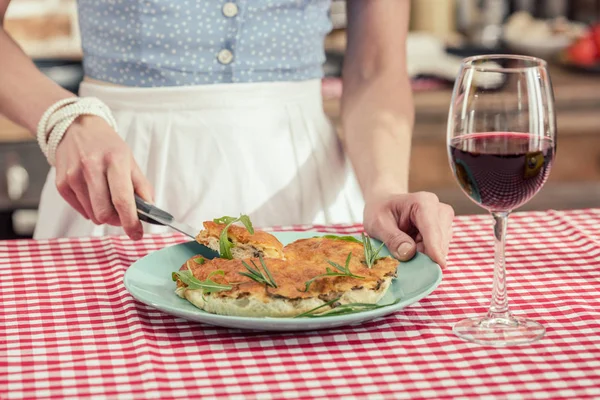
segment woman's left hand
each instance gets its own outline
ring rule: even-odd
[[[440,202],[435,194],[426,192],[390,195],[384,197],[367,200],[364,213],[364,226],[367,233],[373,237],[383,241],[394,257],[402,261],[409,261],[418,251],[423,252],[442,267],[446,267],[446,258],[452,234],[452,224],[454,216],[454,212],[451,206]]]

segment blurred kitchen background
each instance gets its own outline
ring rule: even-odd
[[[600,46],[600,28],[593,33],[595,24],[600,21],[600,0],[412,0],[411,31],[408,41],[408,61],[415,97],[416,117],[411,164],[410,187],[412,191],[425,190],[435,192],[441,200],[452,204],[458,214],[484,212],[461,193],[451,173],[447,159],[445,142],[446,122],[453,80],[461,57],[489,53],[518,53],[539,56],[550,62],[557,106],[559,141],[557,158],[548,183],[523,209],[559,209],[597,207],[600,202],[600,61],[595,43]],[[49,77],[75,93],[83,76],[80,60],[81,54],[75,0],[11,0],[4,27]],[[36,222],[36,210],[48,166],[35,141],[24,129],[11,123],[0,115],[0,239],[30,237]],[[324,66],[326,78],[322,84],[326,112],[337,123],[339,115],[339,99],[343,89],[339,77],[344,56],[346,16],[344,0],[333,0],[331,12],[334,29],[326,39],[327,61]]]

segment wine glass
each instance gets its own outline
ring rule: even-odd
[[[525,203],[537,193],[548,177],[556,149],[556,126],[552,86],[545,61],[534,57],[514,55],[483,55],[464,59],[456,79],[449,111],[447,134],[448,154],[453,173],[464,193],[477,204],[490,212],[494,220],[495,260],[491,304],[486,315],[460,321],[452,328],[456,335],[468,341],[497,346],[529,343],[539,339],[546,333],[543,325],[531,320],[513,316],[509,310],[506,284],[505,241],[508,217],[512,211]]]

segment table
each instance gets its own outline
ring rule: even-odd
[[[123,273],[132,262],[151,251],[186,240],[181,235],[153,236],[136,243],[120,237],[0,242],[0,398],[20,398],[204,398],[432,398],[457,397],[538,398],[599,398],[600,390],[600,209],[517,213],[510,218],[508,243],[509,291],[513,312],[535,318],[547,327],[547,335],[540,341],[528,347],[490,348],[464,342],[452,335],[451,326],[461,319],[485,312],[489,300],[492,274],[492,235],[489,217],[471,216],[456,218],[454,239],[443,281],[432,295],[398,313],[357,326],[308,333],[269,333],[224,329],[191,323],[169,316],[135,301],[122,286]],[[359,233],[361,226],[314,227],[322,231],[342,233]]]

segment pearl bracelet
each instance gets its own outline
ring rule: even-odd
[[[73,103],[77,101],[78,97],[71,97],[59,101],[55,103],[46,110],[42,116],[38,124],[37,129],[37,140],[40,147],[44,155],[47,156],[47,137],[48,131],[46,128],[47,123],[50,117],[55,111],[64,106]]]
[[[51,165],[54,166],[55,161],[56,150],[64,135],[72,123],[81,115],[93,115],[98,116],[106,120],[111,127],[116,130],[116,123],[109,109],[103,102],[96,98],[90,97],[72,97],[58,102],[49,107],[43,115],[38,125],[37,134],[38,144]]]

